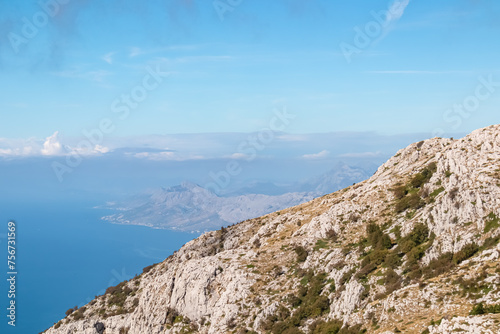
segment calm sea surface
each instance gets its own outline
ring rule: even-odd
[[[100,217],[109,212],[92,208],[98,203],[62,203],[56,204],[9,203],[3,202],[0,206],[0,268],[3,278],[0,284],[1,321],[0,332],[25,334],[41,332],[63,317],[66,310],[77,305],[82,306],[98,295],[103,293],[106,287],[111,286],[142,272],[143,267],[163,260],[184,244],[198,235],[194,234],[152,229],[147,227],[114,225],[101,221]],[[12,218],[17,224],[16,264],[18,273],[16,283],[16,327],[8,326],[7,309],[9,300],[7,278],[7,224]]]

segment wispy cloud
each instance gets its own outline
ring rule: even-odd
[[[322,159],[328,157],[330,154],[330,152],[326,150],[324,150],[318,153],[310,154],[303,155],[302,158],[308,160],[313,160]]]
[[[144,53],[144,52],[141,48],[137,47],[132,47],[130,50],[129,57],[135,57],[140,55]]]
[[[165,151],[163,152],[141,152],[133,154],[133,157],[142,159],[146,159],[156,161],[178,161],[197,160],[201,160],[206,158],[199,155],[192,155],[190,154],[186,155],[182,155],[177,152],[173,151]]]
[[[108,71],[99,69],[97,70],[84,70],[75,68],[73,69],[64,71],[54,72],[51,73],[52,75],[67,78],[82,79],[100,83],[102,83],[106,77],[107,77],[113,74]]]
[[[374,74],[473,74],[477,72],[462,70],[455,70],[443,71],[423,70],[376,70],[372,71],[367,71],[363,73]]]
[[[281,141],[288,142],[303,142],[308,140],[308,136],[307,135],[289,134],[282,134],[284,135],[277,136],[277,139]]]
[[[161,57],[157,58],[158,61],[165,62],[189,63],[196,62],[209,62],[226,61],[234,59],[234,57],[233,56],[223,55],[202,55],[198,56],[189,56],[170,58],[165,57]]]
[[[110,52],[101,57],[101,59],[108,63],[109,64],[113,64],[113,57],[115,54],[115,52]]]
[[[167,52],[170,51],[192,51],[200,49],[203,45],[192,45],[186,44],[188,45],[174,45],[162,47],[145,49],[140,47],[135,46],[130,48],[129,55],[129,57],[135,57],[143,55],[148,55]]]

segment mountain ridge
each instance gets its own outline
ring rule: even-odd
[[[460,140],[434,138],[409,145],[387,161],[368,180],[302,204],[205,234],[187,244],[163,262],[146,268],[141,276],[108,289],[106,293],[50,328],[46,333],[95,333],[94,325],[100,321],[106,328],[106,333],[260,333],[287,334],[310,333],[442,333],[457,331],[472,333],[498,333],[500,329],[500,245],[500,168],[500,125],[496,125],[474,131]]]
[[[192,182],[186,181],[178,185],[167,188],[163,187],[154,190],[144,195],[138,195],[127,201],[106,207],[118,212],[101,218],[111,223],[122,224],[144,225],[155,228],[172,229],[193,232],[204,232],[233,224],[248,219],[257,217],[303,203],[356,182],[362,181],[368,177],[368,173],[363,169],[349,166],[344,163],[339,163],[332,170],[319,176],[295,185],[281,187],[283,193],[272,195],[257,193],[249,193],[245,189],[241,192],[226,196],[220,196]]]

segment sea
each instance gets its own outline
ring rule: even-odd
[[[110,211],[94,208],[103,203],[66,201],[29,203],[3,201],[0,205],[0,268],[3,278],[0,284],[0,333],[16,333],[21,334],[40,333],[65,317],[65,311],[75,306],[82,307],[96,296],[104,293],[106,288],[141,273],[144,267],[162,261],[187,242],[197,237],[196,234],[129,225],[114,225],[101,220]],[[14,221],[16,230],[14,271],[8,267],[8,249],[7,238],[9,221]],[[9,325],[10,302],[15,300],[15,326]],[[9,292],[14,281],[15,298]],[[8,281],[11,276],[15,276],[14,280]],[[13,271],[16,275],[8,275]]]

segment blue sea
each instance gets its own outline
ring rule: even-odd
[[[194,234],[154,229],[138,226],[113,225],[99,219],[110,212],[105,210],[92,208],[100,203],[65,202],[51,203],[9,203],[4,201],[0,206],[0,269],[3,273],[0,288],[1,314],[0,332],[25,334],[32,333],[40,333],[65,316],[65,310],[75,306],[82,306],[98,295],[103,294],[106,288],[141,273],[143,267],[163,260],[184,244],[198,236]],[[17,229],[16,258],[16,327],[8,325],[7,308],[9,304],[7,278],[7,225],[10,220],[15,220]]]

